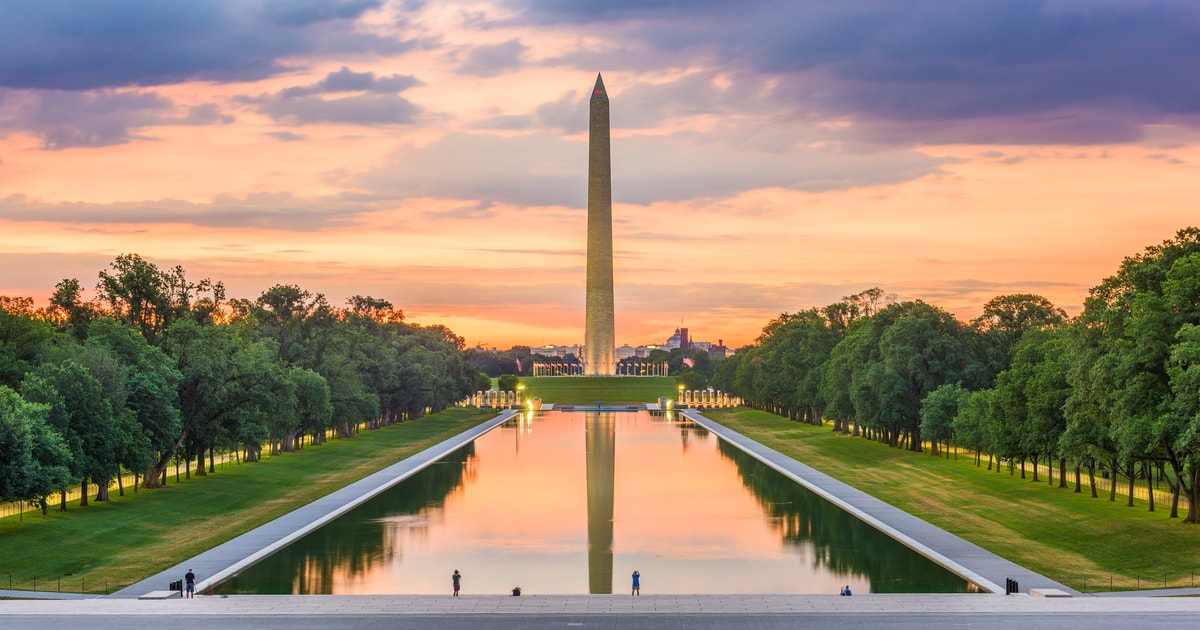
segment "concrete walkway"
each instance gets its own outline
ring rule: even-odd
[[[951,571],[990,592],[1004,594],[1006,578],[1018,581],[1020,592],[1029,593],[1031,589],[1057,589],[1076,596],[1081,595],[1075,590],[996,555],[795,460],[745,437],[705,417],[695,410],[684,410],[683,415],[765,464]]]
[[[625,595],[527,595],[519,597],[488,595],[454,597],[429,595],[345,595],[271,596],[237,595],[226,598],[200,595],[193,599],[139,600],[105,598],[67,601],[25,600],[0,600],[0,627],[5,615],[67,616],[80,615],[201,615],[241,617],[262,616],[357,615],[388,614],[414,615],[577,614],[698,614],[727,615],[770,614],[841,614],[884,613],[895,616],[911,613],[1146,613],[1199,612],[1200,606],[1195,599],[1185,597],[1163,598],[1138,597],[1120,598],[1043,598],[1026,595],[950,594],[875,594],[849,597],[826,595],[651,595],[632,597]]]
[[[156,575],[136,583],[111,595],[115,598],[137,598],[151,592],[166,591],[172,581],[181,580],[189,568],[199,576],[196,588],[200,592],[264,558],[441,459],[518,414],[518,410],[507,410],[492,419],[349,485]]]

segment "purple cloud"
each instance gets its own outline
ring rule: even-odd
[[[53,150],[77,147],[99,147],[125,143],[137,137],[135,130],[161,123],[168,118],[175,108],[171,101],[153,92],[135,91],[116,92],[105,90],[85,93],[57,91],[25,92],[9,92],[6,101],[12,103],[9,114],[0,120],[0,128],[25,129],[40,139],[44,148]],[[206,111],[202,108],[192,114],[205,115]],[[187,122],[186,118],[176,122]]]
[[[125,0],[118,2],[95,2],[87,0],[7,0],[0,4],[0,87],[75,90],[168,84],[191,80],[231,81],[259,79],[285,70],[278,60],[324,51],[355,52],[398,52],[409,44],[354,31],[352,20],[381,5],[383,0],[308,0],[288,2],[244,2],[240,0],[218,0],[210,2],[162,2],[158,0]]]
[[[344,66],[337,71],[327,74],[325,78],[318,82],[307,86],[298,86],[285,89],[280,94],[285,97],[297,97],[315,94],[350,92],[396,93],[420,84],[419,80],[412,76],[395,74],[387,76],[377,76],[372,72],[355,72]]]
[[[520,67],[521,63],[520,57],[529,48],[517,39],[513,39],[499,44],[479,46],[469,49],[458,71],[471,75],[483,77],[491,77]]]
[[[701,60],[721,69],[746,71],[781,79],[779,94],[782,104],[866,123],[862,131],[885,142],[1049,142],[1088,143],[1132,140],[1141,137],[1141,125],[1156,123],[1200,124],[1200,82],[1193,80],[1200,57],[1200,3],[1159,1],[965,0],[945,3],[926,0],[865,0],[842,2],[767,0],[739,4],[735,13],[707,4],[669,0],[565,3],[525,0],[522,20],[533,22],[573,22],[596,27],[647,48],[640,61],[625,55],[616,59],[620,64],[640,63],[640,70],[686,60]],[[603,63],[594,53],[575,59]]]

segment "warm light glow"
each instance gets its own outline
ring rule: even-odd
[[[1130,257],[1198,222],[1200,120],[1179,105],[1194,102],[1189,48],[1200,7],[1187,1],[998,3],[988,11],[962,11],[953,3],[873,3],[871,28],[846,36],[842,29],[863,19],[856,3],[744,3],[733,29],[721,3],[663,3],[652,10],[617,2],[601,18],[552,3],[349,2],[332,11],[319,2],[194,3],[73,3],[72,18],[88,28],[65,27],[56,2],[22,4],[22,55],[10,54],[0,80],[0,294],[48,300],[58,281],[76,277],[92,299],[98,274],[120,253],[137,253],[163,267],[183,266],[191,280],[220,279],[232,298],[254,299],[276,284],[298,284],[339,306],[356,294],[388,299],[418,325],[445,325],[473,346],[576,344],[583,342],[589,90],[601,70],[611,105],[615,331],[620,344],[662,344],[684,317],[694,337],[735,348],[753,342],[767,321],[877,286],[901,300],[922,299],[969,320],[996,294],[1037,293],[1077,315],[1088,292]],[[1139,24],[1114,36],[1108,24]]]

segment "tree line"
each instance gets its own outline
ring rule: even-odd
[[[212,472],[215,452],[238,451],[245,461],[256,462],[266,448],[274,455],[333,437],[347,438],[363,428],[376,428],[441,410],[490,382],[464,359],[464,340],[444,327],[406,324],[403,312],[385,300],[355,295],[342,308],[329,304],[325,297],[292,285],[275,285],[255,299],[227,299],[222,282],[190,281],[181,267],[163,269],[133,253],[119,256],[99,276],[94,299],[88,300],[78,279],[60,281],[46,308],[35,308],[32,298],[0,296],[0,501],[29,501],[47,511],[48,496],[59,493],[65,511],[67,487],[80,483],[83,506],[88,504],[88,482],[99,487],[95,500],[105,501],[115,479],[122,494],[120,469],[135,473],[134,490],[164,485],[170,462],[195,461],[197,476]]]
[[[638,364],[667,365],[667,375],[676,377],[677,382],[690,390],[703,389],[710,385],[716,366],[721,361],[712,357],[707,351],[678,348],[668,350],[655,348],[645,356],[623,359],[618,362],[621,367],[634,366]],[[507,375],[516,376],[532,376],[534,363],[567,366],[582,368],[582,360],[571,353],[561,357],[534,354],[529,346],[518,345],[502,351],[473,348],[466,351],[467,360],[473,366],[489,376],[496,378]]]
[[[1200,228],[1185,228],[1171,239],[1124,260],[1115,274],[1090,290],[1081,313],[1073,319],[1042,296],[1028,294],[1001,295],[989,301],[977,319],[963,323],[942,309],[919,300],[898,302],[877,287],[846,297],[837,303],[796,313],[786,313],[768,323],[755,343],[716,365],[713,385],[742,397],[755,407],[815,425],[831,420],[834,430],[937,456],[954,447],[974,451],[976,465],[1019,467],[1023,478],[1029,462],[1036,481],[1039,462],[1058,471],[1058,486],[1066,487],[1068,467],[1075,471],[1075,491],[1080,492],[1080,476],[1085,469],[1096,497],[1096,470],[1113,475],[1109,499],[1115,501],[1118,473],[1128,482],[1128,504],[1132,506],[1134,482],[1141,479],[1151,486],[1156,475],[1172,490],[1171,517],[1177,517],[1181,493],[1189,498],[1188,523],[1197,523],[1200,504]]]

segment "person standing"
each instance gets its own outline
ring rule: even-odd
[[[185,575],[185,592],[184,596],[187,598],[194,598],[195,582],[196,577],[192,569],[189,568],[188,572]]]
[[[460,572],[456,569],[453,573],[452,578],[453,596],[457,597],[459,594],[461,583],[461,576]]]
[[[640,596],[640,572],[635,569],[632,575],[632,591],[631,595],[636,595]]]

